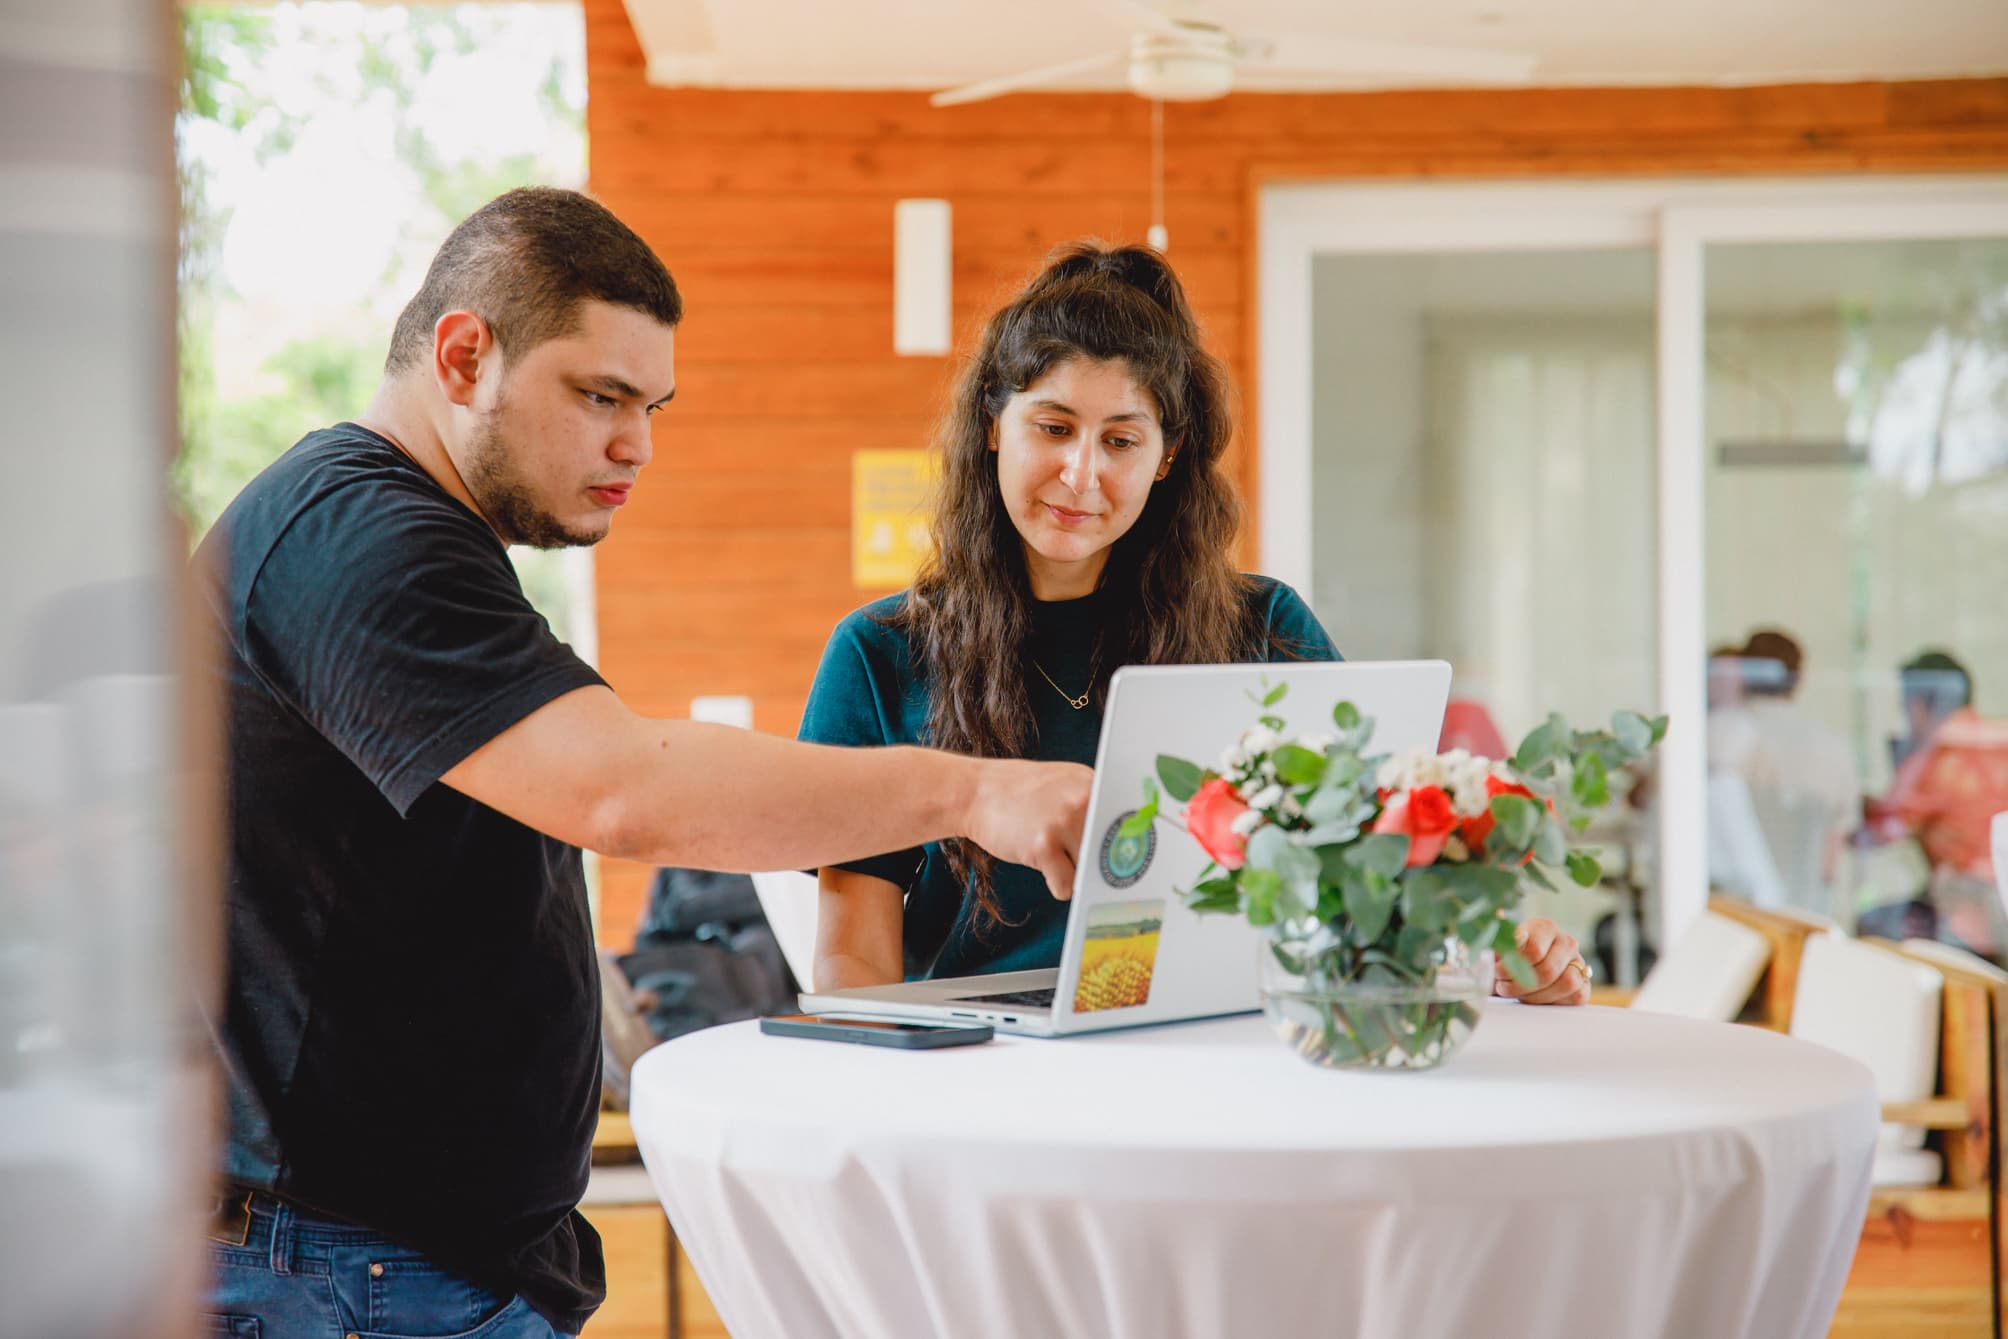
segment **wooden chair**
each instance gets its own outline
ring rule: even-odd
[[[1932,967],[1944,977],[1936,1091],[1928,1100],[1883,1106],[1884,1120],[1928,1129],[1945,1170],[1939,1186],[1879,1188],[1872,1193],[1859,1248],[1828,1339],[1999,1339],[2008,1334],[2008,1199],[2004,1199],[2000,1139],[2008,1101],[2008,973],[1959,950],[1935,943],[1865,941],[1880,949]],[[1719,896],[1710,899],[1709,909],[1757,930],[1769,942],[1772,954],[1739,1021],[1788,1032],[1807,940],[1832,929],[1821,917],[1793,910],[1757,908],[1741,900]],[[1619,992],[1597,991],[1598,1002],[1623,1003]]]
[[[2008,1067],[2008,974],[1969,954],[1937,944],[1870,941],[1882,949],[1933,967],[1945,977],[1937,1094],[1922,1102],[1884,1106],[1885,1119],[1928,1128],[1946,1169],[1939,1186],[1880,1190],[1872,1196],[1861,1244],[1830,1335],[1837,1339],[1903,1336],[1907,1339],[1981,1339],[2000,1335],[2008,1317],[2003,1297],[2004,1259],[1998,1246],[2005,1227],[1999,1140]]]
[[[1787,908],[1762,909],[1736,898],[1717,896],[1709,898],[1708,909],[1745,925],[1762,934],[1771,946],[1771,958],[1752,995],[1751,1003],[1739,1020],[1776,1031],[1789,1032],[1797,989],[1799,968],[1808,936],[1832,932],[1832,923],[1814,914]]]

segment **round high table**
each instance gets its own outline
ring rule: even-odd
[[[1615,1337],[1818,1339],[1827,1332],[1862,1228],[1879,1113],[1869,1070],[1837,1053],[1757,1029],[1602,1008],[1546,1009],[1493,1001],[1465,1050],[1436,1072],[1360,1074],[1320,1070],[1297,1058],[1257,1015],[1059,1039],[1008,1038],[961,1049],[915,1052],[762,1035],[750,1021],[692,1034],[651,1050],[633,1069],[632,1123],[647,1169],[699,1277],[734,1339],[993,1337],[997,1339],[1293,1339],[1611,1339]]]

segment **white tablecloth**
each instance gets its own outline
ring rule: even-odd
[[[1007,1337],[1011,1339],[1505,1338],[1818,1339],[1826,1333],[1863,1223],[1878,1110],[1868,1070],[1839,1054],[1756,1029],[1604,1009],[1542,1009],[1497,1002],[1448,1068],[1421,1074],[1344,1074],[1306,1065],[1253,1016],[1058,1040],[1008,1038],[957,1050],[914,1052],[763,1036],[752,1022],[696,1033],[650,1051],[633,1071],[633,1123],[641,1153],[700,1279],[736,1339]]]

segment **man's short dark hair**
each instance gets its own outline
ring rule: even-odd
[[[1751,633],[1742,651],[1744,688],[1746,693],[1757,696],[1789,696],[1797,687],[1804,655],[1797,641],[1786,633],[1775,629],[1765,629]]]
[[[682,302],[671,275],[649,246],[604,206],[575,191],[543,187],[511,189],[477,210],[452,231],[433,259],[422,284],[397,320],[385,366],[389,374],[417,364],[429,356],[435,324],[446,311],[468,310],[483,318],[504,354],[518,359],[542,342],[572,333],[580,326],[580,306],[590,300],[636,309],[671,327],[682,319]]]
[[[1900,691],[1905,699],[1925,702],[1934,719],[1971,704],[1973,694],[1971,673],[1950,654],[1940,650],[1927,650],[1899,668]]]

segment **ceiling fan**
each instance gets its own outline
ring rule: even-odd
[[[931,105],[943,108],[1052,84],[1127,60],[1128,87],[1139,96],[1156,101],[1198,101],[1222,98],[1249,75],[1258,84],[1336,75],[1410,79],[1439,84],[1524,84],[1531,78],[1537,61],[1530,55],[1458,47],[1345,40],[1314,34],[1265,34],[1231,30],[1187,5],[1175,16],[1138,0],[1107,0],[1134,13],[1143,25],[1125,48],[947,89],[930,96]]]

